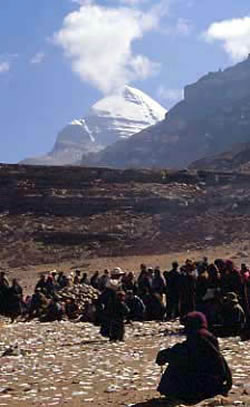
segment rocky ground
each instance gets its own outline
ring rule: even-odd
[[[184,340],[180,333],[178,323],[136,323],[126,328],[126,339],[124,343],[111,344],[99,335],[98,328],[86,323],[57,322],[48,324],[40,324],[36,322],[29,323],[18,323],[13,325],[3,324],[1,328],[0,343],[0,353],[4,354],[11,344],[18,346],[12,355],[1,356],[0,406],[23,407],[37,406],[104,407],[110,406],[117,407],[121,406],[152,407],[157,405],[156,400],[159,396],[156,390],[161,374],[161,368],[155,364],[155,358],[158,350]],[[220,339],[221,349],[233,371],[234,386],[228,398],[220,397],[204,401],[201,406],[212,406],[231,405],[240,406],[250,404],[250,384],[249,380],[250,366],[250,342],[240,342],[239,338]]]
[[[10,324],[6,320],[2,320],[0,331],[0,372],[0,406],[41,407],[55,406],[86,407],[112,407],[154,407],[158,405],[156,388],[161,375],[161,368],[154,363],[157,352],[161,349],[183,340],[178,322],[168,323],[147,322],[143,324],[135,323],[126,326],[126,339],[124,343],[111,344],[99,335],[99,328],[87,323],[58,322],[41,324],[36,321]],[[212,407],[226,405],[244,406],[250,404],[250,341],[241,343],[240,338],[220,339],[220,345],[227,360],[233,371],[234,386],[228,398],[219,397],[205,401],[200,405]],[[149,265],[159,264],[162,268],[169,267],[173,258],[182,261],[188,256],[196,260],[205,254],[211,259],[218,257],[233,257],[237,263],[241,263],[243,253],[240,246],[229,245],[208,249],[206,253],[201,251],[174,253],[166,255],[124,257],[118,258],[104,258],[92,260],[88,265],[82,265],[85,269],[92,270],[120,265],[125,270],[138,270],[142,260]],[[40,265],[33,268],[13,270],[11,275],[21,277],[26,290],[30,292],[40,271],[48,269],[48,265]],[[74,263],[62,263],[60,268],[65,270],[74,269]],[[59,264],[49,264],[50,269],[58,268]],[[11,345],[16,347],[13,352],[8,350]],[[245,252],[244,262],[250,261]]]
[[[70,167],[41,167],[6,165],[0,165],[0,256],[2,269],[7,270],[14,268],[54,263],[78,262],[87,263],[91,260],[104,257],[162,254],[186,250],[192,251],[234,242],[240,244],[250,240],[250,173],[215,173],[207,171],[170,171],[128,170],[124,171],[105,169]]]
[[[90,274],[94,271],[119,266],[125,270],[138,272],[141,262],[154,266],[159,265],[162,270],[169,269],[173,260],[183,261],[187,258],[200,259],[206,254],[211,260],[219,257],[235,259],[236,263],[249,262],[250,234],[250,199],[249,174],[198,174],[182,172],[170,174],[165,171],[117,171],[105,169],[53,168],[14,166],[0,165],[0,269],[7,272],[9,278],[18,277],[21,281],[25,294],[31,293],[40,272],[56,269],[71,272],[77,268]],[[152,407],[156,405],[152,399],[159,396],[155,390],[162,371],[154,362],[157,350],[181,340],[178,324],[156,323],[135,324],[127,327],[125,343],[111,344],[99,336],[98,327],[88,324],[63,322],[43,325],[37,322],[9,324],[5,319],[1,321],[0,332],[0,406],[41,407],[67,405],[71,407],[120,406]],[[201,404],[211,406],[248,404],[250,357],[250,342],[241,343],[238,338],[220,340],[221,346],[234,374],[234,386],[228,398],[217,398]],[[6,351],[11,345],[16,346],[13,355]]]

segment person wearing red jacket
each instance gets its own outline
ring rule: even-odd
[[[187,314],[183,320],[187,339],[183,342],[177,344],[172,347],[159,352],[156,359],[156,363],[161,366],[167,363],[169,364],[161,379],[157,390],[166,397],[166,406],[171,407],[181,404],[185,404],[190,405],[198,403],[205,399],[213,397],[217,395],[227,395],[232,386],[232,378],[231,373],[226,361],[220,352],[217,338],[210,333],[207,328],[207,320],[203,313],[194,311]]]

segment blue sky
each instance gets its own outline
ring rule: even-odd
[[[168,108],[177,102],[185,85],[193,82],[209,71],[214,71],[231,65],[245,58],[250,50],[250,0],[96,0],[0,0],[0,162],[17,162],[22,159],[50,151],[55,141],[57,133],[65,124],[73,119],[82,117],[96,100],[126,83],[139,88]]]

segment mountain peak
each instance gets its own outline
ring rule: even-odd
[[[87,155],[93,152],[97,152],[121,139],[128,138],[146,128],[155,124],[165,118],[166,110],[162,106],[140,90],[126,85],[121,91],[103,98],[96,102],[90,109],[87,115],[83,118],[74,120],[59,132],[55,145],[51,152],[44,156],[25,160],[21,163],[28,164],[60,165],[73,164],[80,161],[82,155]]]
[[[87,160],[83,159],[84,165],[107,166],[121,168],[135,167],[142,168],[158,167],[182,168],[188,166],[192,162],[210,156],[229,151],[232,145],[250,142],[250,90],[249,86],[250,76],[250,57],[244,61],[226,69],[215,72],[210,72],[194,83],[185,87],[184,92],[184,99],[173,107],[168,113],[165,120],[134,135],[127,140],[118,142],[95,154],[88,156]]]

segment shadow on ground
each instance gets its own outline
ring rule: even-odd
[[[168,405],[166,401],[162,398],[155,398],[144,402],[141,402],[131,405],[131,407],[161,407],[168,407]]]

